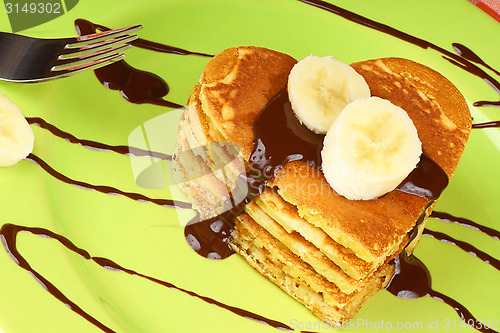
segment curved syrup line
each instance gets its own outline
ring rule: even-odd
[[[441,212],[437,211],[433,211],[430,216],[431,217],[446,223],[455,223],[465,227],[477,230],[493,238],[500,240],[500,231],[484,226],[468,219],[454,216],[448,213]]]
[[[42,159],[34,154],[30,154],[26,159],[34,162],[42,167],[42,169],[55,178],[68,184],[73,185],[87,189],[95,190],[105,194],[115,194],[123,196],[136,201],[150,202],[164,207],[184,209],[193,209],[190,203],[180,202],[169,199],[153,199],[138,193],[125,192],[121,190],[108,186],[96,185],[72,179],[55,170]]]
[[[0,235],[5,248],[13,260],[17,265],[31,273],[35,278],[46,290],[60,301],[67,305],[71,310],[84,318],[97,327],[107,333],[115,333],[115,331],[105,325],[82,309],[67,297],[53,284],[34,269],[30,265],[26,259],[22,256],[17,248],[17,235],[21,232],[28,232],[35,235],[47,237],[56,240],[61,244],[71,251],[81,255],[84,259],[92,261],[103,268],[121,272],[142,278],[165,287],[176,290],[188,295],[199,299],[209,304],[214,305],[229,311],[241,317],[264,323],[272,327],[287,331],[294,331],[291,327],[285,324],[243,309],[220,302],[214,299],[177,286],[169,282],[152,277],[122,266],[107,258],[91,256],[89,252],[77,246],[66,237],[43,228],[36,228],[10,224],[4,224],[0,230]]]
[[[437,291],[432,288],[431,274],[423,262],[413,255],[407,256],[404,250],[394,259],[395,273],[391,280],[385,289],[398,298],[407,299],[422,298],[420,297],[429,296],[435,299],[443,302],[453,308],[462,320],[465,323],[471,327],[486,333],[490,332],[492,333],[497,331],[486,327],[480,320],[476,319],[466,307],[452,298]]]
[[[438,240],[445,243],[457,246],[464,251],[472,255],[477,257],[486,263],[492,266],[498,270],[500,270],[500,260],[499,260],[484,252],[478,249],[474,246],[464,241],[458,240],[446,234],[425,228],[422,234],[424,236],[430,237]]]
[[[476,129],[493,128],[499,128],[500,126],[500,121],[490,121],[492,122],[488,122],[472,124],[472,129]]]
[[[138,148],[130,146],[120,145],[110,145],[95,141],[75,138],[75,136],[68,132],[66,132],[51,124],[39,117],[25,117],[29,124],[33,124],[47,130],[56,136],[75,144],[79,144],[88,148],[93,148],[98,150],[111,151],[124,155],[143,156],[164,160],[172,160],[172,156],[168,154]]]
[[[481,77],[495,88],[495,83],[498,88],[498,82],[491,77],[491,80],[477,74],[486,73],[476,66],[457,56],[435,45],[387,26],[371,20],[328,3],[321,1],[298,0],[303,2],[329,11],[362,25],[385,32],[419,46],[434,49],[449,57],[443,57],[447,60],[463,69]],[[18,264],[29,271],[34,272],[28,264],[15,248],[15,236],[19,231],[26,231],[48,236],[52,235],[67,247],[72,245],[75,249],[85,251],[75,247],[70,241],[62,236],[59,240],[57,235],[45,229],[24,227],[7,224],[3,226],[1,230],[3,242],[10,254],[18,254],[23,261],[18,260]],[[156,283],[164,282],[168,287],[177,289],[188,294],[192,292],[178,288],[166,282],[140,274],[134,271],[126,269],[107,259],[96,257],[92,257],[86,252],[82,252],[85,259],[92,260],[101,266],[107,268],[113,268],[130,274],[137,275],[150,280]],[[54,177],[61,177],[63,181],[72,184],[94,189],[99,188],[103,190],[110,190],[109,194],[122,191],[108,187],[96,187],[90,184],[75,181],[57,172],[35,155],[31,154],[28,158],[42,166],[42,168]],[[216,301],[193,293],[191,296],[197,297],[205,301],[215,301],[211,304],[223,304]],[[10,238],[6,230],[16,234]],[[437,298],[445,296],[437,293],[433,297]],[[74,311],[79,307],[69,307]],[[290,328],[283,324],[285,330]],[[39,276],[42,282],[44,277]],[[111,329],[105,332],[113,332]],[[123,192],[123,194],[131,194]],[[253,318],[257,320],[263,319]]]
[[[500,94],[500,83],[490,75],[467,59],[430,42],[407,33],[350,11],[327,2],[319,0],[296,0],[340,16],[350,21],[364,26],[390,35],[394,37],[425,49],[432,49],[442,54],[443,58],[458,67],[482,79],[493,88],[496,92]],[[474,103],[474,106],[496,106],[500,107],[500,101],[480,101]],[[466,54],[469,58],[472,50]]]

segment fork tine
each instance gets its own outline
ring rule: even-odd
[[[61,77],[65,77],[80,73],[86,71],[90,70],[94,70],[111,64],[119,61],[125,58],[125,54],[121,53],[120,54],[116,54],[105,58],[94,61],[90,63],[87,63],[69,68],[66,69],[66,72],[62,72],[56,76],[55,76],[50,79]]]
[[[123,44],[125,45],[120,45],[110,48],[108,48],[94,52],[81,54],[80,56],[76,56],[69,58],[61,58],[57,60],[63,60],[63,61],[60,65],[67,64],[76,64],[79,60],[86,61],[90,61],[104,57],[104,56],[114,54],[118,52],[124,51],[130,48],[132,46],[129,44]],[[64,62],[64,59],[65,60],[72,60],[70,61]],[[60,62],[56,62],[56,64],[58,63]],[[55,65],[55,66],[59,66],[59,65]]]
[[[133,46],[126,44],[110,49],[101,51],[86,57],[82,57],[80,60],[72,61],[58,65],[53,66],[50,70],[53,72],[56,72],[66,70],[75,70],[83,66],[96,64],[100,60],[104,59],[108,59],[113,56],[128,49]]]
[[[142,25],[136,25],[134,26],[106,31],[88,35],[77,37],[77,42],[68,44],[64,47],[70,49],[77,48],[91,44],[97,43],[103,41],[112,39],[126,35],[137,31],[142,29]]]
[[[58,60],[64,60],[68,59],[81,58],[87,55],[98,54],[101,50],[105,50],[114,48],[118,45],[122,44],[129,43],[138,38],[135,34],[132,36],[123,36],[113,40],[105,41],[94,44],[83,46],[78,50],[74,52],[70,52],[59,55]]]

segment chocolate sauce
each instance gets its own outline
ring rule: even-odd
[[[139,38],[129,43],[136,47],[141,48],[162,53],[176,54],[181,55],[193,55],[205,57],[212,57],[215,55],[205,53],[189,51],[188,50],[168,45],[147,40]],[[101,25],[96,25],[99,30],[103,31],[112,29],[108,28]]]
[[[132,103],[139,104],[147,103],[172,108],[182,108],[182,105],[162,99],[169,91],[168,84],[161,78],[157,75],[152,73],[137,69],[131,66],[126,61],[122,60],[112,64],[98,69],[94,71],[96,76],[101,83],[108,89],[120,91],[121,95],[128,101]]]
[[[452,45],[457,54],[466,59],[472,62],[479,64],[492,71],[497,75],[500,75],[499,71],[493,68],[485,62],[475,53],[467,47],[459,43],[453,43]],[[495,80],[484,71],[478,71],[476,75],[480,76],[484,80],[487,82],[500,94],[500,86],[499,82]],[[475,106],[493,106],[500,107],[500,101],[478,101],[473,104]]]
[[[54,135],[75,144],[79,144],[85,147],[95,149],[97,150],[110,151],[125,155],[142,156],[146,156],[163,160],[171,160],[172,156],[168,154],[142,149],[130,146],[120,145],[110,145],[95,141],[75,138],[75,136],[58,128],[39,117],[26,117],[27,122],[38,126],[49,131]]]
[[[85,259],[91,261],[104,268],[139,277],[160,285],[183,293],[201,300],[209,304],[225,309],[239,316],[264,323],[275,328],[287,331],[294,331],[291,327],[284,323],[279,322],[249,311],[220,302],[212,298],[201,295],[194,292],[177,286],[169,282],[152,277],[124,267],[109,259],[101,257],[94,257],[87,251],[77,246],[67,238],[63,236],[46,229],[28,227],[11,224],[4,224],[0,230],[0,235],[5,248],[8,253],[17,265],[31,273],[40,284],[52,295],[60,301],[67,305],[71,310],[85,319],[106,333],[115,333],[116,331],[107,326],[95,318],[80,307],[66,296],[53,284],[41,274],[33,268],[28,262],[20,253],[17,247],[17,235],[21,232],[27,232],[55,240],[72,252],[77,253]]]
[[[123,196],[136,201],[150,202],[165,207],[183,209],[192,209],[191,204],[183,202],[176,201],[169,199],[153,199],[143,195],[142,194],[126,192],[120,190],[109,186],[97,185],[93,185],[85,182],[74,180],[55,170],[39,157],[30,153],[26,159],[34,162],[41,166],[43,170],[58,180],[76,186],[97,191],[106,194],[111,194]]]
[[[473,106],[480,107],[500,107],[500,101],[489,101],[483,100],[485,101],[478,101],[473,103]]]
[[[453,44],[458,47],[457,52],[462,52],[465,56],[461,56],[442,48],[435,44],[386,25],[342,8],[327,2],[319,0],[297,0],[299,1],[340,16],[348,20],[366,27],[380,31],[407,42],[425,49],[432,49],[442,54],[444,59],[464,70],[482,79],[492,87],[496,92],[500,94],[500,83],[490,75],[467,59],[472,58],[475,63],[480,57],[474,54],[470,49],[466,49],[457,43]],[[479,101],[474,103],[474,106],[493,106],[500,107],[500,101]],[[488,66],[489,70],[492,67]]]
[[[243,208],[246,203],[252,200],[263,191],[267,180],[275,175],[276,171],[286,162],[294,160],[305,160],[319,167],[321,163],[321,149],[323,136],[315,134],[297,120],[292,111],[286,90],[283,90],[270,101],[261,113],[253,127],[255,140],[253,151],[249,160],[251,169],[249,173],[240,177],[238,186],[246,186],[248,195],[241,203],[227,202],[228,209],[223,213],[210,219],[200,220],[198,215],[186,225],[185,234],[188,244],[199,254],[203,256],[218,259],[224,259],[234,253],[228,244],[230,234],[234,226],[234,219],[243,212]]]
[[[287,162],[295,160],[301,160],[306,161],[319,168],[321,165],[321,151],[324,139],[324,135],[315,134],[299,121],[292,111],[287,91],[284,89],[275,97],[271,100],[257,119],[254,125],[254,150],[250,158],[251,168],[261,174],[266,180],[275,175],[279,168]]]
[[[182,292],[233,312],[238,315],[263,322],[280,329],[291,330],[286,324],[271,320],[242,309],[232,307],[168,283],[123,267],[108,259],[90,256],[88,252],[75,246],[70,240],[45,229],[24,227],[5,223],[0,232],[4,244],[8,252],[20,267],[32,273],[37,280],[44,284],[52,295],[64,303],[69,305],[72,310],[106,332],[115,332],[88,314],[71,301],[46,279],[32,268],[16,248],[16,237],[19,232],[24,231],[58,240],[64,246],[101,266],[144,278],[151,281]],[[286,117],[286,122],[278,121],[272,125],[287,123],[284,131],[292,133],[291,137],[303,147],[299,150],[293,151],[274,149],[281,144],[295,145],[274,134],[275,128],[258,137],[252,157],[252,173],[244,181],[252,191],[249,198],[260,193],[268,177],[272,176],[280,165],[291,160],[305,160],[317,167],[321,165],[321,157],[317,148],[320,137],[307,130],[286,112],[269,117]],[[123,60],[94,72],[100,81],[107,88],[121,91],[125,98],[132,103],[148,103],[171,107],[182,107],[181,105],[164,100],[170,89],[164,80],[153,74],[135,69]],[[453,64],[484,80],[500,94],[500,83],[470,61],[475,62],[496,72],[469,49],[459,44],[453,44],[459,56],[425,40],[421,39],[326,2],[317,0],[298,0],[328,11],[356,23],[391,35],[395,37],[423,48],[431,48],[443,54],[444,58]],[[419,297],[427,295],[445,302],[454,308],[462,319],[479,323],[466,308],[452,299],[435,291],[431,287],[430,275],[424,264],[413,257],[407,258],[403,252],[396,260],[397,272],[386,289],[401,298]],[[241,212],[242,204],[232,203],[232,207],[218,217],[196,223],[199,218],[195,218],[186,228],[186,235],[193,235],[192,245],[201,240],[199,253],[217,260],[233,253],[227,242],[232,226],[233,218]],[[73,180],[56,171],[36,155],[31,154],[28,159],[37,163],[47,172],[55,178],[64,182],[105,193],[117,193],[135,200],[147,201],[168,207],[183,208],[191,208],[189,204],[179,204],[167,199],[151,199],[139,194],[128,193],[106,186],[97,186]],[[72,142],[99,149],[109,150],[125,154],[132,153],[129,146],[111,146],[87,140],[80,140],[68,133],[61,131],[37,118],[29,119],[56,135]],[[212,56],[208,54],[193,52],[165,45],[139,39],[132,43],[137,47],[161,52],[188,55]],[[77,20],[75,24],[81,35],[110,29],[84,20]],[[270,108],[288,110],[287,99],[282,94],[272,101],[277,105]],[[487,234],[491,234],[491,229],[460,220],[454,222],[480,229]],[[500,106],[500,102],[479,101],[474,106]],[[498,122],[473,125],[474,128],[498,127]],[[432,235],[442,240],[450,241],[448,236],[426,231],[426,235]],[[477,255],[480,251],[474,248],[470,251],[469,243],[464,249]],[[136,150],[135,153],[151,156],[149,151]],[[460,242],[452,239],[453,243],[458,246],[464,246]],[[277,137],[276,146],[271,144],[273,137]],[[266,119],[270,114],[264,113],[260,119]],[[492,262],[490,257],[485,259],[488,263]],[[160,155],[156,158],[170,159]],[[493,331],[480,329],[484,332]]]
[[[494,267],[498,270],[500,270],[500,260],[497,259],[482,251],[478,249],[472,245],[466,242],[458,240],[440,232],[430,230],[426,228],[421,235],[429,237],[434,238],[442,242],[449,244],[454,245],[467,252],[468,253],[477,257],[486,263]]]
[[[408,244],[409,244],[417,237],[419,230],[419,228],[424,221],[426,220],[427,212],[428,208],[434,203],[434,200],[430,200],[419,217],[412,229],[407,233],[408,237]]]
[[[198,254],[206,258],[214,260],[221,260],[226,258],[235,253],[229,244],[229,238],[234,226],[233,220],[238,214],[233,208],[224,213],[209,219],[200,219],[198,212],[193,219],[188,222],[184,229],[184,235],[189,246]],[[237,206],[238,210],[242,208],[241,206]]]
[[[399,298],[410,299],[428,296],[445,303],[452,307],[457,313],[463,321],[472,327],[482,332],[497,332],[486,327],[468,311],[462,304],[447,296],[432,289],[430,273],[425,265],[413,255],[407,256],[403,250],[400,255],[395,258],[395,273],[387,287],[385,289]]]
[[[256,120],[253,127],[254,133],[254,147],[249,160],[251,171],[239,185],[248,187],[248,194],[245,200],[240,203],[227,203],[228,209],[222,214],[202,221],[198,214],[185,226],[185,236],[188,243],[198,254],[215,259],[224,259],[234,253],[229,246],[229,237],[234,225],[233,219],[243,212],[243,206],[261,193],[266,185],[266,181],[275,176],[276,172],[287,162],[298,160],[305,161],[318,168],[321,168],[321,151],[323,144],[324,135],[315,134],[299,121],[293,112],[286,89],[283,89],[269,102]],[[437,199],[448,183],[448,178],[446,174],[439,166],[423,153],[420,161],[416,167],[397,189],[401,191],[433,200]],[[416,232],[409,236],[414,238]]]
[[[319,168],[321,164],[321,150],[323,146],[324,135],[315,134],[299,121],[292,111],[286,89],[280,92],[267,106],[256,121],[254,128],[255,145],[254,150],[250,158],[251,168],[257,171],[264,176],[265,180],[274,176],[277,170],[288,161],[303,160]],[[397,188],[400,191],[423,197],[430,200],[436,200],[448,184],[448,177],[441,167],[424,153],[423,153],[417,166]]]
[[[430,216],[431,217],[439,220],[443,222],[451,223],[455,223],[465,227],[473,229],[481,232],[493,238],[500,240],[500,233],[499,231],[479,224],[475,222],[468,219],[463,218],[454,216],[448,213],[433,211]]]
[[[500,121],[493,121],[489,122],[473,124],[472,127],[473,129],[477,129],[492,128],[496,128],[500,127]]]
[[[118,90],[126,100],[132,103],[139,104],[148,103],[173,108],[181,108],[184,106],[162,99],[169,93],[169,86],[162,78],[155,74],[134,68],[123,60],[121,60],[107,66],[94,70],[94,72],[99,81],[107,88],[113,90]],[[89,21],[81,19],[76,19],[75,26],[77,31],[80,36],[95,33],[98,28],[103,26],[95,25]]]
[[[248,194],[244,201],[240,203],[227,202],[228,209],[223,213],[208,220],[200,220],[198,215],[187,224],[185,230],[186,239],[192,248],[200,255],[223,260],[235,252],[228,245],[228,238],[234,226],[234,219],[243,212],[243,207],[247,202],[252,200],[263,191],[267,180],[275,175],[276,171],[286,162],[294,160],[305,160],[319,167],[321,163],[321,148],[324,136],[315,134],[299,122],[293,113],[286,90],[282,90],[279,94],[274,97],[266,106],[254,124],[254,135],[255,139],[253,152],[250,157],[250,172],[238,180],[242,182],[237,186],[247,186]],[[212,228],[216,225],[221,227]]]
[[[213,57],[214,55],[199,52],[195,52],[180,48],[156,42],[140,38],[139,38],[129,43],[136,47],[145,49],[157,52],[164,53],[183,55],[194,55],[206,57]],[[107,31],[112,30],[111,28],[82,19],[77,19],[74,25],[78,28],[84,25],[88,26],[92,26],[94,30]]]
[[[423,152],[416,167],[397,188],[397,190],[407,193],[420,196],[432,200],[438,199],[444,189],[447,187],[449,180],[446,174],[439,165],[424,153]]]
[[[201,220],[198,214],[185,226],[185,234],[188,244],[200,255],[214,259],[224,259],[235,252],[230,248],[228,238],[234,226],[234,219],[243,212],[243,207],[247,202],[252,200],[264,190],[266,181],[274,176],[279,167],[288,161],[295,160],[306,160],[318,166],[322,165],[320,155],[323,136],[315,134],[301,124],[293,114],[286,90],[283,90],[268,103],[254,124],[254,148],[249,160],[251,169],[249,173],[240,177],[238,186],[246,186],[248,195],[241,203],[227,202],[227,209],[224,213],[209,219]]]
[[[479,64],[492,71],[497,75],[500,75],[500,72],[489,65],[474,52],[469,48],[462,44],[458,43],[452,43],[452,47],[453,47],[457,54],[470,61]]]

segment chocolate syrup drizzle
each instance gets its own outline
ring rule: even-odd
[[[96,185],[72,179],[55,170],[42,159],[34,154],[30,153],[26,159],[35,163],[41,166],[43,170],[58,180],[68,184],[77,186],[83,188],[97,191],[106,194],[120,195],[136,201],[148,202],[169,208],[186,209],[190,209],[192,208],[191,204],[183,202],[176,201],[169,199],[155,199],[136,193],[127,192],[108,186]]]
[[[95,141],[75,138],[75,136],[58,128],[39,117],[26,117],[27,122],[30,124],[36,125],[51,132],[54,135],[74,144],[79,144],[85,147],[105,151],[113,151],[113,152],[125,155],[144,156],[162,160],[171,160],[172,156],[168,154],[138,148],[124,145],[110,145]]]
[[[351,21],[382,32],[425,49],[434,49],[443,55],[443,58],[458,67],[472,74],[481,78],[493,88],[496,92],[500,94],[500,83],[482,69],[472,63],[475,62],[484,66],[485,63],[474,52],[460,44],[456,43],[453,45],[455,49],[461,56],[457,55],[438,46],[432,43],[362,16],[329,3],[319,0],[297,0],[310,5],[322,9]],[[399,297],[403,297],[407,292],[420,297],[428,294],[434,298],[440,300],[453,307],[464,321],[470,319],[474,321],[473,327],[482,332],[494,332],[493,330],[485,328],[464,306],[447,296],[433,290],[430,283],[430,275],[425,265],[413,257],[409,259],[405,258],[401,259],[405,251],[397,259],[398,271],[387,288],[390,292]],[[478,101],[473,104],[475,106],[500,106],[500,101]],[[498,127],[498,122],[483,124],[477,124],[472,128]],[[491,66],[486,67],[491,70]]]
[[[228,210],[217,216],[201,221],[198,214],[185,226],[185,236],[188,243],[198,254],[214,259],[223,259],[235,253],[229,245],[229,237],[234,225],[234,218],[243,212],[243,207],[247,202],[252,200],[264,190],[267,180],[275,176],[276,172],[287,162],[301,160],[309,163],[317,168],[321,167],[321,152],[324,135],[315,134],[299,121],[292,111],[287,91],[284,89],[268,103],[254,124],[254,148],[249,160],[251,171],[243,182],[243,186],[248,186],[248,197],[240,203],[227,203]],[[424,152],[417,166],[403,182],[396,188],[400,191],[423,197],[432,201],[438,198],[448,183],[448,177],[438,164],[433,161]]]
[[[151,281],[182,292],[233,312],[241,316],[260,321],[280,329],[291,330],[286,324],[271,320],[241,309],[235,308],[175,286],[171,283],[153,278],[123,267],[108,259],[90,256],[88,252],[75,246],[71,241],[46,229],[25,227],[11,224],[4,224],[0,231],[1,238],[8,252],[20,267],[32,273],[47,289],[56,298],[69,305],[72,310],[106,332],[114,332],[68,299],[53,285],[29,265],[16,248],[16,237],[19,232],[24,231],[58,240],[62,245],[105,268],[112,269],[147,279]],[[94,72],[101,83],[109,89],[119,90],[127,100],[133,103],[148,103],[177,108],[183,106],[162,99],[170,90],[164,80],[154,74],[134,69],[123,60]],[[328,11],[358,24],[383,32],[420,47],[433,49],[439,52],[451,63],[481,78],[500,93],[500,83],[471,62],[475,62],[499,74],[469,49],[458,43],[453,45],[460,57],[436,45],[421,39],[326,2],[317,0],[298,0],[305,3]],[[399,297],[410,298],[429,295],[454,307],[462,319],[474,319],[475,323],[479,323],[463,306],[447,296],[431,290],[430,275],[425,265],[413,257],[407,258],[403,252],[395,261],[397,265],[397,272],[386,289]],[[27,158],[39,164],[46,172],[61,181],[106,193],[118,193],[135,200],[147,201],[175,208],[190,208],[189,203],[177,207],[173,201],[166,199],[159,201],[139,195],[128,193],[106,186],[97,186],[72,180],[56,171],[34,154]],[[152,152],[131,149],[125,146],[111,146],[87,140],[80,140],[68,133],[60,131],[40,118],[30,118],[31,123],[36,124],[71,142],[98,149],[109,150],[124,154],[132,153],[150,157]],[[259,160],[266,168],[271,163],[271,168],[254,169],[255,174],[243,180],[253,191],[250,197],[260,192],[267,174],[276,172],[272,164],[279,165],[285,161],[264,156]],[[231,253],[231,249],[227,245],[227,237],[232,227],[229,222],[241,208],[239,204],[231,203],[233,207],[240,207],[235,210],[229,210],[225,218],[215,219],[205,225],[212,231],[217,230],[220,234],[215,236],[216,242],[222,241],[223,249]],[[162,44],[139,39],[132,43],[138,47],[161,52],[188,55],[211,56],[203,53],[192,52]],[[93,33],[98,29],[103,31],[109,28],[83,20],[76,20],[75,25],[81,34]],[[470,251],[470,244],[452,239],[448,236],[427,230],[425,235],[452,242],[466,251],[478,254],[479,250],[474,248]],[[492,229],[478,225],[471,221],[462,219],[452,221],[478,229],[490,235]],[[304,159],[317,166],[317,151],[315,157],[286,155],[286,160]],[[474,106],[500,106],[500,101],[478,101]],[[498,127],[499,121],[481,124],[475,124],[472,128]],[[494,261],[480,254],[487,263],[493,262],[497,269],[498,260]],[[202,236],[193,238],[197,241],[209,234],[209,238],[214,235],[201,231]],[[306,142],[315,141],[313,137],[306,133]],[[440,213],[435,213],[433,217],[445,220]],[[170,159],[160,155],[155,158]],[[493,332],[481,328],[482,332]],[[216,260],[218,254],[211,254]],[[205,255],[210,258],[209,252]]]
[[[391,293],[399,298],[408,299],[419,298],[425,296],[429,296],[435,299],[443,302],[451,306],[457,313],[462,320],[470,326],[482,332],[497,332],[494,330],[486,327],[478,320],[461,304],[450,297],[432,289],[431,276],[426,266],[418,259],[413,255],[407,256],[405,251],[402,251],[400,255],[395,258],[395,273],[386,289]]]
[[[485,62],[475,53],[467,47],[459,43],[453,43],[452,45],[457,54],[466,59],[472,62],[479,64],[492,71],[497,75],[500,75],[500,72],[493,68]],[[477,71],[471,71],[467,65],[464,69],[475,75],[480,77],[493,87],[496,92],[500,94],[500,83],[491,76],[485,72],[481,70]],[[478,101],[473,104],[475,106],[489,106],[500,107],[500,100],[498,101]]]
[[[475,62],[484,66],[485,64],[483,60],[469,49],[458,43],[454,43],[453,46],[460,55],[458,55],[430,42],[386,25],[342,8],[327,2],[319,0],[297,0],[304,3],[324,10],[342,17],[350,21],[387,34],[407,42],[425,49],[432,49],[442,54],[444,59],[458,67],[482,79],[492,87],[496,92],[500,94],[500,83],[489,74],[471,62]],[[479,101],[472,104],[475,106],[493,106],[500,107],[500,100],[498,101]],[[488,69],[493,69],[488,65],[486,65]],[[497,75],[498,71],[494,70]]]
[[[443,222],[451,223],[455,223],[465,227],[473,229],[481,232],[495,239],[500,240],[500,231],[481,225],[475,222],[465,218],[459,217],[454,216],[448,213],[433,211],[430,216],[431,217],[439,220]]]
[[[473,124],[472,127],[473,129],[477,129],[492,128],[499,128],[500,126],[500,121],[493,121],[489,122]]]
[[[474,62],[481,65],[490,70],[494,72],[495,74],[500,76],[500,72],[492,67],[481,59],[478,55],[469,48],[459,43],[452,43],[452,46],[458,55],[472,62]]]
[[[84,259],[93,261],[98,265],[106,269],[117,271],[142,278],[165,287],[176,290],[188,295],[199,299],[205,302],[227,310],[239,316],[257,321],[262,322],[272,327],[287,331],[294,331],[291,327],[285,324],[243,309],[226,304],[209,297],[203,296],[192,291],[177,286],[169,282],[152,277],[124,267],[109,259],[101,257],[94,257],[87,251],[77,246],[67,238],[63,236],[46,229],[21,226],[12,224],[4,224],[0,230],[0,235],[3,243],[6,250],[16,263],[19,266],[32,274],[39,283],[52,295],[60,301],[67,305],[70,309],[106,333],[115,333],[115,331],[104,324],[81,308],[62,293],[58,288],[32,267],[28,262],[20,253],[17,247],[17,235],[21,232],[28,232],[33,234],[56,240],[69,250],[82,256]]]
[[[468,243],[460,240],[455,239],[448,235],[437,231],[433,231],[425,228],[422,234],[424,236],[434,238],[442,242],[456,246],[472,255],[477,257],[486,263],[494,267],[498,270],[500,270],[500,260],[499,260],[480,250]]]
[[[157,52],[163,53],[183,55],[194,55],[206,57],[212,57],[215,55],[199,52],[195,52],[180,48],[156,42],[140,38],[139,38],[129,43],[136,47]],[[108,31],[112,30],[111,28],[95,23],[82,19],[76,19],[75,24],[76,28],[80,30],[84,35],[89,33],[83,33],[83,29],[89,32],[91,28],[94,33],[96,30],[103,31]]]
[[[182,105],[162,99],[169,93],[169,86],[162,78],[155,74],[134,68],[125,61],[120,59],[120,61],[93,71],[99,80],[107,89],[118,90],[127,101],[137,104],[148,103],[173,108],[182,108]],[[200,56],[211,57],[211,55],[202,53],[192,52],[182,49],[142,39],[138,39],[130,44],[132,44],[139,47],[159,52],[187,55],[196,55]],[[75,28],[80,36],[95,33],[97,30],[104,31],[112,30],[110,28],[82,19],[75,20]]]

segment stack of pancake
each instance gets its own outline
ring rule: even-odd
[[[337,194],[326,181],[319,167],[300,160],[281,165],[260,195],[245,202],[244,211],[235,216],[230,245],[254,268],[312,311],[317,317],[334,322],[344,322],[350,319],[371,296],[387,285],[394,272],[393,258],[404,249],[412,251],[434,204],[427,199],[395,190],[375,200],[359,201],[349,200]],[[207,65],[188,102],[187,109],[181,118],[174,160],[174,173],[180,187],[189,197],[202,218],[212,217],[243,201],[247,195],[246,187],[239,184],[240,174],[249,170],[249,159],[254,148],[253,124],[272,98],[286,87],[288,74],[296,61],[288,55],[267,49],[254,47],[240,47],[226,50],[214,57]],[[425,153],[438,164],[451,179],[467,141],[471,126],[471,117],[465,100],[453,84],[436,72],[420,64],[400,58],[384,58],[356,63],[351,65],[367,82],[373,95],[387,99],[406,110],[415,125]],[[410,244],[408,233],[414,229],[418,220],[422,222],[418,227],[420,231]]]

